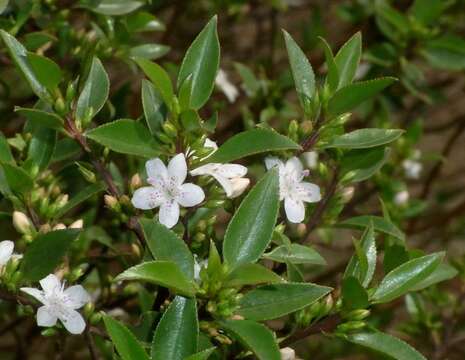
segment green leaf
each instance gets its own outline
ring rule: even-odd
[[[129,32],[135,32],[156,31],[164,31],[166,28],[164,24],[153,15],[148,12],[139,11],[134,13],[127,16],[125,20],[126,20],[126,26]]]
[[[156,329],[152,344],[151,357],[153,359],[175,360],[182,359],[193,354],[197,351],[197,347],[199,332],[198,326],[196,299],[189,299],[177,296],[172,302],[161,319]]]
[[[393,244],[385,248],[383,260],[383,269],[385,274],[386,274],[393,270],[404,263],[410,260],[410,257],[408,252],[403,245]]]
[[[277,170],[272,170],[267,173],[250,191],[244,199],[227,227],[223,244],[223,255],[230,268],[233,269],[239,265],[255,261],[260,258],[270,241],[275,225],[279,208],[279,184]]]
[[[362,44],[361,33],[357,32],[340,48],[334,59],[338,69],[339,77],[339,88],[343,87],[351,83],[356,73],[356,71],[360,61],[362,49]]]
[[[327,108],[328,114],[334,117],[341,114],[352,110],[365,101],[373,97],[396,80],[395,78],[389,77],[384,77],[371,80],[358,82],[339,88],[329,100]]]
[[[369,348],[397,360],[427,360],[425,357],[405,342],[401,340],[384,333],[378,332],[374,333],[362,333],[344,336],[347,341]]]
[[[131,331],[125,326],[119,322],[115,320],[109,316],[104,316],[103,320],[108,333],[112,341],[122,360],[150,360],[147,354],[142,346]]]
[[[217,17],[214,16],[195,39],[187,51],[182,62],[178,77],[178,89],[188,76],[192,74],[192,95],[190,101],[191,108],[198,109],[203,106],[210,96],[213,90],[215,78],[218,70],[219,64],[220,49],[217,31]]]
[[[294,142],[290,139],[272,130],[264,129],[252,129],[238,134],[228,139],[224,144],[220,146],[218,150],[205,160],[205,162],[214,162],[225,163],[255,154],[266,152],[284,150],[299,150],[301,146]]]
[[[253,321],[247,320],[225,320],[220,322],[220,326],[225,329],[226,332],[235,338],[245,347],[254,353],[259,360],[280,360],[281,358],[278,346],[272,333],[269,329],[262,325]]]
[[[404,131],[399,129],[388,129],[366,128],[364,129],[360,129],[335,137],[327,144],[322,146],[325,148],[355,149],[362,149],[375,147],[387,144],[396,140],[402,135]]]
[[[59,218],[66,214],[66,213],[85,201],[90,198],[94,195],[106,189],[106,185],[100,182],[98,183],[89,185],[80,191],[74,196],[62,207],[58,211],[55,215],[55,218]]]
[[[212,347],[187,357],[183,360],[207,360],[214,351],[215,351],[216,347]]]
[[[377,147],[376,148],[362,149],[356,149],[345,153],[341,161],[341,173],[346,181],[351,182],[358,182],[363,181],[369,178],[379,170],[380,170],[387,160],[390,152],[389,148]]]
[[[194,275],[194,259],[186,243],[181,239],[172,231],[165,226],[155,221],[147,219],[141,219],[140,222],[142,226],[148,246],[153,256],[157,260],[166,260],[171,261],[177,264],[187,278],[193,279]]]
[[[410,290],[413,291],[418,291],[426,288],[443,281],[449,280],[453,278],[458,275],[458,270],[452,266],[448,264],[440,264],[428,277],[421,281]]]
[[[166,71],[162,67],[155,63],[145,59],[136,59],[135,61],[154,85],[161,95],[166,105],[170,108],[171,104],[174,94],[173,88],[170,77]]]
[[[325,58],[326,64],[328,69],[327,72],[326,84],[327,84],[331,93],[338,89],[339,83],[339,70],[334,58],[334,56],[330,46],[323,37],[318,37],[323,47]]]
[[[147,43],[130,48],[129,53],[130,58],[138,58],[154,60],[164,56],[170,51],[170,47],[165,45],[153,43]]]
[[[102,0],[98,1],[96,6],[89,7],[93,12],[104,15],[115,16],[124,15],[130,13],[144,5],[143,1],[123,0]]]
[[[32,138],[30,141],[28,151],[28,157],[24,165],[26,167],[31,168],[35,166],[41,171],[45,170],[48,166],[50,162],[54,152],[57,140],[57,135],[55,130],[47,128],[36,127],[32,129]]]
[[[10,0],[0,0],[0,14],[2,14],[4,12],[8,5],[9,1]]]
[[[372,297],[372,300],[376,303],[383,303],[388,302],[412,290],[412,288],[432,274],[437,267],[438,267],[444,256],[444,252],[440,252],[413,259],[401,265],[387,274],[378,287]]]
[[[190,297],[194,296],[195,292],[195,288],[193,282],[188,279],[177,264],[171,261],[152,261],[139,264],[128,269],[116,277],[115,281],[130,280],[137,280],[146,281],[152,283],[174,290],[176,293]]]
[[[102,108],[107,100],[109,93],[109,88],[110,84],[108,76],[102,64],[98,58],[94,57],[92,63],[87,79],[77,101],[76,108],[76,115],[78,119],[84,119],[90,108],[92,108],[92,116],[95,116]]]
[[[304,53],[293,39],[287,32],[283,30],[284,37],[289,60],[294,81],[301,105],[304,110],[308,110],[310,107],[310,102],[314,96],[315,92],[315,78],[313,70],[305,54]]]
[[[239,307],[236,313],[248,319],[259,321],[268,320],[278,318],[306,307],[318,300],[332,291],[332,288],[317,285],[309,283],[276,283],[278,284],[265,285],[252,290],[245,294],[239,303]]]
[[[283,263],[304,264],[322,265],[326,265],[325,259],[315,250],[311,247],[297,244],[288,245],[282,245],[277,247],[270,252],[263,255],[264,258]]]
[[[34,53],[29,52],[27,55],[27,58],[30,64],[32,70],[36,76],[37,80],[45,87],[51,92],[55,90],[63,78],[62,72],[59,66],[55,62],[48,58]]]
[[[454,71],[459,71],[465,69],[465,41],[463,38],[453,35],[448,34],[426,42],[424,46],[421,50],[421,54],[425,57],[432,66],[436,68]]]
[[[0,131],[0,163],[7,163],[13,165],[15,165],[15,161],[10,149],[8,142],[4,135]]]
[[[373,223],[371,223],[366,229],[361,239],[361,251],[363,252],[364,262],[366,263],[366,267],[361,266],[362,262],[359,256],[353,255],[350,260],[343,277],[348,277],[352,276],[358,279],[363,286],[366,287],[368,286],[372,279],[375,271],[377,259],[377,253]]]
[[[362,215],[362,216],[353,217],[345,220],[337,224],[338,227],[349,228],[367,228],[372,222],[374,227],[375,231],[384,233],[392,236],[402,241],[405,241],[405,234],[395,225],[391,222],[381,217],[377,216]]]
[[[19,167],[15,165],[8,163],[1,163],[0,167],[3,171],[3,174],[7,185],[10,191],[17,193],[23,194],[31,190],[32,190],[34,184],[32,179],[26,171]]]
[[[267,283],[277,283],[282,282],[285,280],[271,270],[259,264],[250,264],[244,264],[239,266],[232,271],[225,280],[225,284],[230,287],[237,287],[249,285],[255,285]]]
[[[26,48],[20,43],[11,35],[4,30],[0,30],[0,34],[15,64],[20,70],[26,79],[35,94],[41,99],[49,103],[51,103],[53,100],[51,96],[47,90],[38,79],[32,68],[32,67],[28,59],[28,54]]]
[[[147,128],[142,125],[138,122],[128,119],[121,119],[100,126],[87,132],[86,136],[113,151],[120,153],[134,155],[149,158],[157,156],[160,154],[159,145],[151,135]]]
[[[78,229],[66,229],[64,230],[58,230],[38,235],[28,247],[22,261],[22,272],[25,278],[31,281],[38,281],[54,271],[59,264],[74,240],[75,240],[80,232]]]
[[[344,307],[349,310],[362,309],[366,308],[369,304],[368,298],[368,294],[364,287],[362,286],[357,278],[353,276],[345,277],[342,284],[342,294]]]
[[[429,25],[435,22],[440,17],[442,13],[451,3],[446,1],[440,0],[415,0],[413,4],[409,10],[414,17],[420,22],[424,25]]]
[[[244,90],[249,97],[254,97],[260,90],[261,84],[260,86],[260,81],[254,74],[251,69],[243,64],[239,63],[234,63],[235,68],[241,78],[242,82],[242,86]]]
[[[152,135],[160,134],[162,127],[167,115],[167,109],[165,104],[162,99],[160,94],[156,88],[154,87],[152,83],[144,79],[142,81],[142,101],[145,118],[148,126]]]
[[[32,123],[39,126],[56,130],[62,130],[64,123],[63,119],[56,114],[40,110],[29,108],[15,107],[15,111],[24,116]]]

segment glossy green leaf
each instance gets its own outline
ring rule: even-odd
[[[197,347],[199,332],[197,314],[196,300],[177,296],[166,310],[157,327],[153,338],[151,354],[152,359],[179,360],[191,355],[197,351]]]
[[[375,231],[384,233],[392,236],[400,240],[405,241],[405,234],[395,225],[391,222],[381,217],[377,216],[362,215],[362,216],[353,217],[345,220],[337,224],[338,227],[359,228],[363,229],[368,227],[372,222],[374,227]]]
[[[376,148],[362,149],[355,149],[345,153],[341,161],[341,173],[346,182],[358,182],[363,181],[369,178],[379,171],[386,162],[390,152],[389,148],[377,147]]]
[[[345,308],[349,310],[362,309],[366,308],[369,304],[368,298],[368,294],[364,287],[362,286],[357,278],[353,276],[349,276],[343,279],[342,286],[342,294],[343,304]]]
[[[386,274],[393,270],[404,263],[410,260],[409,254],[404,245],[397,244],[393,244],[386,247],[384,251],[383,262],[383,270],[385,274]]]
[[[230,273],[226,279],[225,282],[226,285],[232,287],[237,287],[249,285],[253,285],[283,282],[285,280],[271,270],[259,264],[254,264],[250,263],[248,264],[244,264],[239,266]]]
[[[147,43],[149,44],[144,44],[133,47],[129,50],[129,56],[132,58],[137,58],[153,60],[157,59],[164,56],[170,51],[170,47],[165,45],[153,43]]]
[[[101,0],[96,3],[96,6],[88,7],[93,11],[99,14],[105,15],[114,16],[124,15],[130,13],[144,5],[144,2],[140,1],[128,0]]]
[[[264,129],[252,129],[238,134],[230,138],[214,153],[204,162],[214,162],[225,163],[252,155],[265,152],[285,150],[299,150],[301,146],[290,139],[272,130]]]
[[[121,119],[100,126],[87,132],[86,136],[115,152],[139,156],[149,158],[154,157],[160,154],[159,145],[151,135],[148,129],[138,122],[130,119]]]
[[[297,244],[292,244],[288,246],[284,245],[278,246],[270,252],[263,255],[264,258],[283,263],[303,264],[326,265],[325,259],[315,250],[311,247]]]
[[[195,292],[195,288],[193,282],[188,279],[177,264],[171,261],[148,261],[132,267],[126,270],[122,273],[118,275],[115,281],[132,280],[137,280],[149,282],[155,284],[174,290],[176,293],[190,297],[194,296]]]
[[[440,252],[413,259],[399,266],[386,275],[372,296],[372,300],[377,303],[381,303],[388,302],[412,290],[412,288],[432,274],[441,262],[444,256],[444,252]]]
[[[210,356],[215,350],[217,348],[213,347],[204,350],[192,355],[185,358],[184,360],[207,360]]]
[[[90,108],[92,108],[92,116],[95,116],[102,108],[107,100],[109,93],[109,87],[110,85],[108,76],[102,64],[98,58],[94,57],[92,63],[90,70],[76,104],[76,117],[79,119],[84,119]]]
[[[293,39],[287,32],[283,30],[284,37],[289,60],[294,81],[297,92],[302,108],[306,111],[310,106],[310,102],[314,96],[315,92],[315,78],[313,70],[305,54],[304,53]]]
[[[220,326],[229,334],[241,343],[245,347],[254,353],[259,360],[280,360],[281,358],[278,346],[272,332],[265,326],[250,320],[225,320],[220,322]]]
[[[387,334],[379,332],[373,333],[362,333],[345,336],[345,339],[351,342],[368,348],[388,356],[397,360],[426,360],[426,358],[407,343],[399,339]]]
[[[26,79],[35,94],[40,98],[45,101],[49,103],[53,101],[51,96],[45,87],[38,79],[32,68],[30,63],[28,59],[28,54],[26,48],[20,43],[11,35],[4,30],[0,30],[0,34],[13,60],[16,65],[20,70]]]
[[[278,283],[274,284],[261,286],[246,293],[239,303],[239,307],[236,312],[240,315],[252,320],[260,321],[278,318],[301,309],[315,302],[332,291],[332,288],[317,285],[309,283]]]
[[[131,331],[125,326],[121,323],[114,319],[109,316],[104,316],[103,320],[108,333],[116,349],[122,360],[149,360],[149,357],[142,346]]]
[[[145,118],[149,129],[152,134],[156,136],[158,134],[162,131],[161,128],[166,118],[167,114],[167,110],[166,106],[161,97],[161,95],[151,82],[144,79],[142,81],[142,101]]]
[[[396,140],[402,135],[404,131],[399,129],[386,129],[366,128],[364,129],[360,129],[335,137],[327,144],[322,147],[325,148],[355,149],[362,149],[375,147],[387,144]]]
[[[29,108],[15,107],[15,111],[24,116],[32,123],[38,126],[42,126],[43,127],[52,129],[59,130],[63,129],[64,122],[62,118],[57,115],[53,113],[48,112],[36,109]]]
[[[96,194],[105,190],[107,186],[103,183],[100,182],[95,184],[90,184],[80,191],[75,195],[55,214],[55,218],[59,218],[66,214],[66,213]]]
[[[458,275],[458,270],[454,267],[448,264],[440,264],[428,277],[421,281],[410,290],[413,291],[418,291],[426,288],[433,285],[453,278]]]
[[[4,135],[0,131],[0,163],[6,163],[10,164],[15,165],[15,161],[13,155],[12,155],[10,147]]]
[[[28,151],[28,156],[24,165],[24,167],[30,168],[37,167],[41,171],[45,170],[48,166],[54,153],[57,140],[57,134],[55,130],[47,128],[43,128],[35,126],[32,130],[32,138],[30,141]]]
[[[218,70],[219,64],[220,49],[217,31],[217,18],[215,15],[194,40],[186,53],[182,62],[178,77],[178,89],[189,75],[192,75],[192,95],[190,99],[190,106],[194,109],[198,109],[203,106],[210,96],[213,90],[215,78]]]
[[[17,193],[23,194],[33,189],[33,180],[27,172],[21,168],[13,164],[9,163],[1,163],[0,167],[3,171],[3,176],[10,191]]]
[[[156,31],[164,31],[166,28],[164,24],[156,17],[148,12],[142,11],[138,11],[131,14],[126,17],[126,25],[129,32],[135,32]]]
[[[166,105],[170,108],[174,93],[172,83],[170,78],[167,72],[159,65],[155,63],[145,59],[136,59],[135,61],[154,85],[161,95]]]
[[[324,51],[327,68],[327,72],[326,83],[332,93],[338,88],[339,84],[339,70],[334,58],[334,56],[330,46],[323,37],[318,37],[322,45]]]
[[[34,73],[38,81],[51,92],[55,90],[63,78],[62,72],[59,66],[55,62],[48,58],[34,53],[29,52],[27,55],[28,60],[32,70]]]
[[[22,272],[25,278],[31,281],[36,281],[40,280],[49,274],[54,272],[55,268],[61,263],[62,259],[70,247],[72,243],[77,237],[80,232],[78,229],[67,229],[65,230],[58,230],[38,235],[28,247],[22,260],[21,267]]]
[[[145,219],[141,219],[140,222],[144,232],[147,244],[153,256],[157,260],[166,260],[171,261],[177,264],[187,278],[194,278],[194,260],[193,256],[185,242],[181,239],[172,231],[165,226],[153,220]]]
[[[362,49],[362,44],[361,33],[357,32],[340,48],[334,59],[338,69],[339,77],[339,88],[343,87],[351,83],[354,78],[358,66],[360,61]]]
[[[390,77],[380,78],[371,80],[358,82],[339,88],[330,99],[328,103],[327,110],[329,115],[333,116],[333,117],[352,110],[365,101],[373,97],[395,81],[397,79]]]
[[[279,184],[277,170],[272,170],[267,173],[249,192],[242,202],[229,224],[226,230],[223,245],[223,255],[231,270],[244,263],[254,262],[259,259],[270,242],[277,218],[279,207]]]

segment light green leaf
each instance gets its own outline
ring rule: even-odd
[[[55,214],[55,218],[59,218],[66,214],[69,211],[83,202],[90,198],[94,195],[106,189],[106,185],[100,182],[98,183],[89,185],[84,188],[75,195]]]
[[[149,282],[155,284],[174,290],[176,293],[190,297],[194,296],[195,292],[195,288],[193,282],[188,279],[177,264],[171,261],[152,261],[148,262],[145,262],[130,268],[126,270],[115,278],[115,281],[130,280],[137,280]]]
[[[337,224],[338,227],[349,228],[367,228],[372,222],[374,227],[375,231],[384,233],[392,236],[402,241],[405,241],[405,234],[395,225],[391,222],[381,217],[377,216],[362,215],[362,216],[353,217],[345,220]]]
[[[192,75],[192,95],[190,101],[191,108],[198,109],[203,106],[210,96],[212,92],[216,75],[218,70],[219,64],[220,49],[217,31],[217,17],[214,16],[195,39],[187,51],[182,62],[178,77],[178,89],[189,75]]]
[[[291,313],[310,305],[332,291],[331,288],[308,283],[276,283],[278,284],[265,285],[252,290],[245,294],[239,303],[239,307],[236,313],[248,319],[259,321],[274,319]]]
[[[9,1],[10,0],[0,0],[0,14],[2,14],[4,12],[8,5]]]
[[[148,43],[132,47],[129,51],[129,56],[132,58],[138,58],[154,60],[164,56],[170,51],[170,47],[165,45],[153,43]]]
[[[157,156],[160,154],[159,145],[151,135],[147,128],[142,125],[138,122],[128,119],[121,119],[100,126],[87,132],[86,136],[115,152],[139,156],[149,158]]]
[[[28,52],[27,57],[29,62],[32,70],[36,76],[39,82],[51,92],[55,90],[63,78],[62,72],[59,66],[55,62],[48,58],[34,53]]]
[[[283,263],[303,264],[326,265],[325,259],[315,250],[311,247],[297,244],[292,244],[288,246],[284,245],[278,246],[270,252],[263,255],[264,258]]]
[[[102,108],[107,100],[109,93],[109,88],[110,84],[108,76],[102,64],[98,58],[94,57],[92,63],[89,73],[76,105],[76,117],[79,119],[83,119],[86,115],[90,108],[92,108],[92,116],[95,116]]]
[[[13,164],[9,163],[1,163],[0,167],[3,171],[3,175],[7,185],[10,191],[17,193],[23,194],[31,190],[32,190],[34,184],[32,179],[26,171],[19,167]]]
[[[376,303],[383,303],[388,302],[412,290],[412,288],[432,274],[441,262],[444,256],[444,252],[440,252],[413,259],[401,265],[390,272],[386,275],[376,290],[371,299]]]
[[[455,71],[459,71],[465,69],[465,39],[454,35],[448,34],[426,42],[424,47],[421,49],[421,53],[433,67],[440,69]]]
[[[104,316],[103,319],[108,333],[112,341],[122,360],[150,360],[147,354],[142,346],[131,331],[125,326],[119,322],[115,320],[109,316]]]
[[[449,280],[453,278],[458,275],[458,270],[452,266],[448,264],[440,264],[428,277],[421,281],[410,290],[413,291],[418,291],[426,288],[443,281]]]
[[[353,83],[340,88],[334,94],[329,100],[327,108],[328,114],[334,117],[341,114],[352,110],[365,101],[373,97],[396,80],[396,78],[388,77],[381,78]]]
[[[25,278],[31,281],[36,281],[40,280],[49,274],[54,272],[55,268],[59,265],[63,257],[80,232],[78,229],[66,229],[64,230],[58,230],[38,235],[28,247],[22,260],[21,270]]]
[[[414,17],[420,22],[424,25],[429,25],[435,22],[441,15],[444,10],[453,3],[447,1],[441,0],[415,0],[413,4],[409,10]]]
[[[324,148],[357,149],[364,149],[384,145],[394,141],[402,135],[404,131],[399,129],[386,129],[367,128],[363,129],[360,129],[335,137],[328,144],[321,146]]]
[[[280,360],[281,358],[278,346],[272,332],[266,327],[253,321],[247,320],[225,320],[220,322],[220,326],[225,329],[226,332],[235,338],[244,346],[255,354],[259,360]]]
[[[153,256],[157,260],[166,260],[171,261],[177,264],[187,278],[193,279],[194,275],[194,260],[193,256],[185,242],[181,239],[172,231],[165,226],[153,220],[145,219],[141,219],[140,222],[142,226],[148,246]]]
[[[356,71],[360,61],[362,49],[362,44],[361,33],[357,32],[340,48],[334,59],[338,69],[339,77],[339,88],[343,87],[351,83],[356,73]]]
[[[148,12],[142,11],[138,11],[127,16],[125,20],[126,20],[126,25],[129,32],[135,32],[156,31],[164,31],[166,28],[164,24],[156,17]]]
[[[248,156],[264,152],[284,150],[299,150],[301,146],[294,142],[290,139],[272,130],[264,129],[252,129],[238,134],[228,139],[224,144],[220,146],[218,150],[205,160],[205,162],[213,162],[226,163]]]
[[[310,102],[314,96],[315,90],[315,78],[313,70],[305,54],[304,53],[293,39],[287,32],[283,30],[284,37],[289,60],[294,81],[297,92],[302,108],[307,111],[310,107]]]
[[[230,268],[233,269],[239,265],[251,262],[258,260],[270,242],[278,214],[279,206],[279,184],[277,170],[272,170],[267,173],[253,188],[244,199],[227,227],[223,244],[223,255]]]
[[[179,360],[191,355],[197,351],[197,347],[199,332],[198,326],[196,299],[189,299],[178,296],[176,296],[162,317],[156,329],[152,344],[151,359]]]
[[[363,346],[381,353],[397,360],[427,360],[425,357],[404,341],[381,332],[374,333],[362,333],[344,336],[344,338],[350,342]]]
[[[64,123],[63,119],[56,114],[40,110],[29,108],[15,107],[15,111],[24,116],[32,123],[38,126],[41,126],[47,128],[58,130],[62,130]]]
[[[135,61],[154,85],[161,95],[166,105],[170,108],[171,104],[174,94],[172,83],[170,78],[167,72],[159,65],[155,63],[145,59],[136,59]]]
[[[255,285],[267,283],[277,283],[282,282],[285,280],[271,270],[259,264],[250,264],[244,264],[239,266],[231,272],[225,280],[225,284],[230,287],[237,287],[249,285]]]
[[[99,14],[105,15],[114,16],[124,15],[132,12],[145,4],[141,1],[125,0],[102,0],[97,2],[97,6],[89,7],[89,9]]]
[[[6,163],[10,164],[15,165],[15,161],[8,143],[7,140],[4,135],[0,131],[0,163]]]
[[[161,132],[161,127],[166,118],[167,114],[167,109],[165,104],[163,101],[159,92],[152,83],[144,79],[142,81],[142,101],[144,113],[146,121],[151,133],[155,136]]]

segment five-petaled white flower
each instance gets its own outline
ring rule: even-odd
[[[11,258],[21,258],[22,256],[23,255],[18,255],[13,253],[14,248],[14,244],[13,242],[9,240],[5,240],[5,241],[0,242],[0,268],[6,265]]]
[[[34,297],[43,304],[37,311],[37,326],[50,327],[55,325],[58,319],[71,334],[80,334],[85,330],[86,324],[81,314],[76,311],[90,301],[90,297],[86,290],[80,285],[75,285],[70,287],[65,290],[59,279],[55,275],[51,274],[39,281],[43,290],[32,288],[21,288],[20,290]]]
[[[160,206],[159,217],[159,222],[171,229],[178,222],[180,213],[180,206],[185,207],[191,207],[199,204],[204,200],[205,195],[202,189],[197,185],[190,183],[184,183],[187,176],[187,166],[184,154],[181,153],[172,158],[167,168],[162,161],[158,158],[147,161],[146,166],[146,170],[148,177],[147,181],[151,186],[144,187],[137,189],[134,193],[132,200],[134,207],[144,210],[153,209]]]
[[[225,95],[230,103],[234,103],[238,96],[239,96],[239,92],[236,86],[229,81],[227,73],[223,70],[219,69],[215,79],[215,83],[218,87]]]
[[[274,157],[265,159],[265,164],[268,170],[276,166],[278,168],[279,176],[280,200],[284,200],[284,207],[286,215],[289,221],[293,223],[299,223],[303,221],[305,217],[305,209],[304,202],[317,202],[321,200],[320,188],[315,184],[302,181],[304,177],[308,176],[309,172],[308,170],[303,170],[302,162],[296,157],[292,157],[285,163],[279,159]]]
[[[214,177],[220,184],[223,188],[228,198],[234,198],[242,194],[250,183],[249,179],[244,177],[247,173],[248,169],[241,165],[233,164],[208,163],[193,170],[189,173],[193,176],[208,175]]]

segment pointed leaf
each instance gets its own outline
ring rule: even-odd
[[[143,79],[142,82],[142,101],[145,118],[149,129],[152,135],[158,136],[156,135],[162,132],[162,125],[166,119],[167,113],[167,108],[161,97],[161,96],[157,89],[147,80]]]
[[[136,62],[160,93],[166,105],[169,107],[172,101],[174,93],[172,83],[170,78],[167,72],[159,65],[155,63],[145,59],[136,59]]]
[[[351,83],[354,77],[361,58],[362,46],[361,33],[357,32],[340,48],[335,58],[335,62],[337,66],[339,74],[339,88],[343,87]]]
[[[263,257],[274,261],[284,263],[303,264],[326,265],[325,259],[315,250],[311,247],[297,244],[291,244],[290,246],[284,245],[277,247],[270,252],[263,255]]]
[[[271,270],[261,265],[257,264],[243,264],[232,271],[225,280],[225,284],[230,287],[238,287],[248,285],[254,285],[266,283],[276,283],[283,282],[285,280]]]
[[[405,241],[405,234],[395,225],[391,222],[383,218],[378,216],[373,216],[363,215],[361,216],[353,217],[345,220],[337,224],[338,227],[349,228],[365,228],[369,226],[372,221],[375,231],[384,233],[392,236],[402,241]]]
[[[15,107],[15,111],[24,116],[32,123],[36,125],[57,130],[63,129],[64,122],[62,118],[57,115],[56,114],[40,110],[29,108]]]
[[[399,129],[388,129],[366,128],[364,129],[360,129],[335,137],[327,144],[322,147],[325,148],[355,149],[371,148],[387,144],[396,140],[402,135],[404,131]]]

